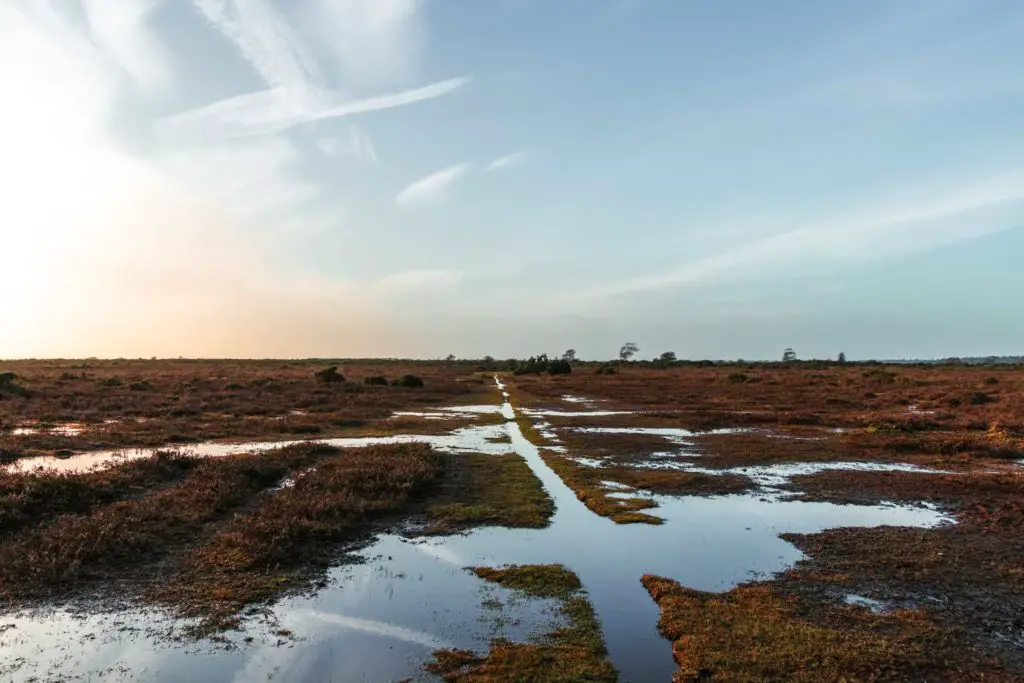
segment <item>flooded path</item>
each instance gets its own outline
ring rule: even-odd
[[[620,525],[590,512],[541,457],[538,447],[523,436],[501,380],[503,425],[457,430],[443,437],[386,437],[390,439],[428,440],[454,452],[515,452],[523,457],[557,505],[550,527],[543,529],[482,528],[462,535],[412,540],[384,534],[356,554],[362,561],[333,569],[331,586],[312,596],[288,598],[275,605],[269,625],[250,628],[251,644],[234,637],[237,648],[227,650],[203,644],[180,645],[153,635],[176,622],[150,614],[79,616],[58,612],[0,616],[0,675],[16,682],[49,677],[113,678],[117,680],[170,681],[189,677],[206,681],[347,681],[430,680],[420,669],[436,647],[458,647],[486,651],[489,638],[499,635],[521,640],[544,617],[545,601],[523,600],[464,571],[470,565],[560,563],[577,573],[591,597],[622,681],[669,681],[675,668],[669,643],[657,633],[658,609],[639,582],[644,573],[659,574],[699,590],[725,591],[744,581],[787,569],[802,555],[778,535],[785,532],[808,533],[841,526],[934,526],[947,520],[930,507],[833,505],[767,497],[761,494],[706,497],[656,497],[665,525]],[[504,620],[495,616],[492,600],[514,602]],[[495,428],[508,438],[497,444],[480,435]],[[343,446],[383,439],[327,440]],[[274,635],[281,628],[293,633],[295,640]]]

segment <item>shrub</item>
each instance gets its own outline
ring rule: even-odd
[[[595,370],[595,374],[602,375],[609,375],[616,374],[617,370],[614,366],[610,365],[602,365]]]
[[[74,380],[79,379],[79,376],[69,372],[63,372],[59,377],[60,380],[65,381],[70,381]]]
[[[2,372],[0,375],[0,383],[12,383],[18,378],[16,374],[12,372]]]
[[[547,372],[551,375],[566,375],[571,374],[572,370],[570,362],[564,359],[558,359],[550,362]]]
[[[364,378],[363,383],[370,386],[386,386],[389,384],[387,378],[382,376],[376,375],[378,376],[369,376]]]
[[[392,382],[392,386],[395,386],[409,388],[422,388],[424,384],[423,380],[418,376],[410,374],[406,374],[397,379]]]
[[[345,380],[344,376],[339,373],[337,366],[331,366],[315,372],[315,377],[319,382],[326,383],[337,383],[344,382]]]
[[[956,408],[962,406],[962,401],[958,398],[954,398],[948,399],[947,403],[950,408]]]
[[[234,382],[225,385],[224,389],[230,391],[235,391],[244,389],[244,385]]]
[[[998,384],[999,380],[994,376],[989,376],[984,380],[985,384],[992,385]]]
[[[141,380],[139,381],[133,382],[129,385],[129,389],[133,391],[149,391],[152,387],[151,383],[146,380]]]
[[[995,402],[994,398],[987,394],[982,392],[975,392],[970,395],[969,402],[972,405],[982,405]]]
[[[533,374],[540,374],[548,371],[552,362],[545,353],[531,357],[527,360],[518,362],[513,371],[514,375]]]
[[[123,385],[123,380],[116,376],[112,376],[104,379],[99,382],[99,385],[105,387],[119,387]]]
[[[749,376],[744,373],[735,373],[728,375],[727,380],[732,383],[744,383],[749,380]]]

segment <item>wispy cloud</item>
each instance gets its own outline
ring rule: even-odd
[[[307,16],[312,34],[320,38],[326,49],[334,56],[337,67],[346,81],[358,86],[374,86],[405,82],[415,77],[425,37],[421,9],[424,3],[420,0],[312,0],[311,11]]]
[[[442,199],[454,183],[467,174],[471,167],[470,163],[462,163],[442,169],[412,183],[396,195],[396,202],[398,206],[407,208],[434,203]]]
[[[171,85],[173,72],[170,55],[157,34],[148,25],[149,17],[165,0],[138,0],[130,3],[119,0],[83,0],[83,6],[93,39],[134,81],[144,91],[163,91]]]
[[[319,67],[313,56],[308,52],[284,18],[274,7],[269,0],[194,0],[195,4],[208,21],[236,45],[244,57],[271,88],[282,88],[282,92],[298,96],[305,95],[305,88],[321,80]]]
[[[898,204],[882,204],[868,212],[842,215],[834,219],[800,227],[739,246],[729,251],[694,261],[671,270],[599,287],[588,292],[587,298],[596,298],[702,284],[725,279],[757,279],[806,269],[874,261],[959,242],[985,234],[1019,227],[1019,219],[994,219],[983,212],[1017,206],[1024,201],[1024,173],[1023,169],[1009,171],[978,182],[955,187],[933,188],[924,196]],[[973,215],[976,220],[962,220]]]
[[[528,153],[524,150],[519,151],[504,155],[493,160],[486,167],[486,171],[494,171],[504,169],[522,164],[528,159]]]
[[[155,126],[165,136],[172,136],[175,141],[190,137],[205,139],[242,137],[277,133],[301,124],[404,106],[440,97],[455,91],[470,82],[469,78],[461,77],[438,82],[423,87],[356,100],[340,101],[339,94],[318,90],[315,102],[309,99],[310,91],[306,91],[303,103],[286,90],[276,88],[232,97],[161,119]]]

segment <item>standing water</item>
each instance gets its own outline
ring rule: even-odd
[[[33,611],[0,617],[0,674],[15,682],[48,677],[92,677],[115,673],[118,680],[173,681],[189,677],[206,681],[349,681],[430,680],[421,667],[440,646],[486,651],[490,638],[498,636],[521,640],[552,616],[548,601],[525,600],[464,570],[479,565],[562,563],[577,573],[590,595],[623,682],[669,681],[675,668],[669,643],[657,633],[658,609],[639,582],[644,573],[663,575],[698,590],[725,591],[744,581],[786,569],[802,557],[796,548],[778,537],[781,532],[809,533],[842,526],[934,526],[947,520],[936,511],[923,507],[834,505],[751,495],[700,497],[658,497],[658,514],[666,519],[665,525],[619,525],[591,513],[540,456],[538,448],[523,436],[501,380],[503,430],[558,506],[548,529],[483,528],[461,535],[412,540],[387,533],[352,555],[356,562],[334,568],[330,587],[310,596],[286,598],[276,605],[268,622],[257,620],[249,629],[250,644],[233,635],[231,649],[204,644],[183,645],[161,636],[182,622],[145,612],[85,616],[61,610]],[[466,452],[489,442],[471,429],[454,431],[442,443],[452,452]],[[505,604],[511,619],[495,616],[494,604]],[[345,439],[348,447],[380,440]],[[277,636],[285,628],[295,639]]]

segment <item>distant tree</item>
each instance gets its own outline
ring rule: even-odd
[[[838,363],[843,364],[847,362],[846,356],[844,352],[840,352],[838,355],[837,359]]]
[[[572,363],[576,361],[576,353],[575,349],[569,349],[564,352],[562,356],[562,360],[566,361],[568,363]]]
[[[456,360],[456,356],[454,354],[450,354],[444,359],[448,362],[451,362]]]
[[[638,345],[633,342],[626,342],[620,349],[619,354],[620,362],[626,362],[633,358],[640,350]]]
[[[796,361],[797,357],[794,350],[791,348],[786,348],[782,357],[782,361],[787,363]]]
[[[675,352],[671,351],[667,351],[662,353],[659,357],[659,361],[664,364],[668,364],[673,363],[677,361],[677,357]]]

